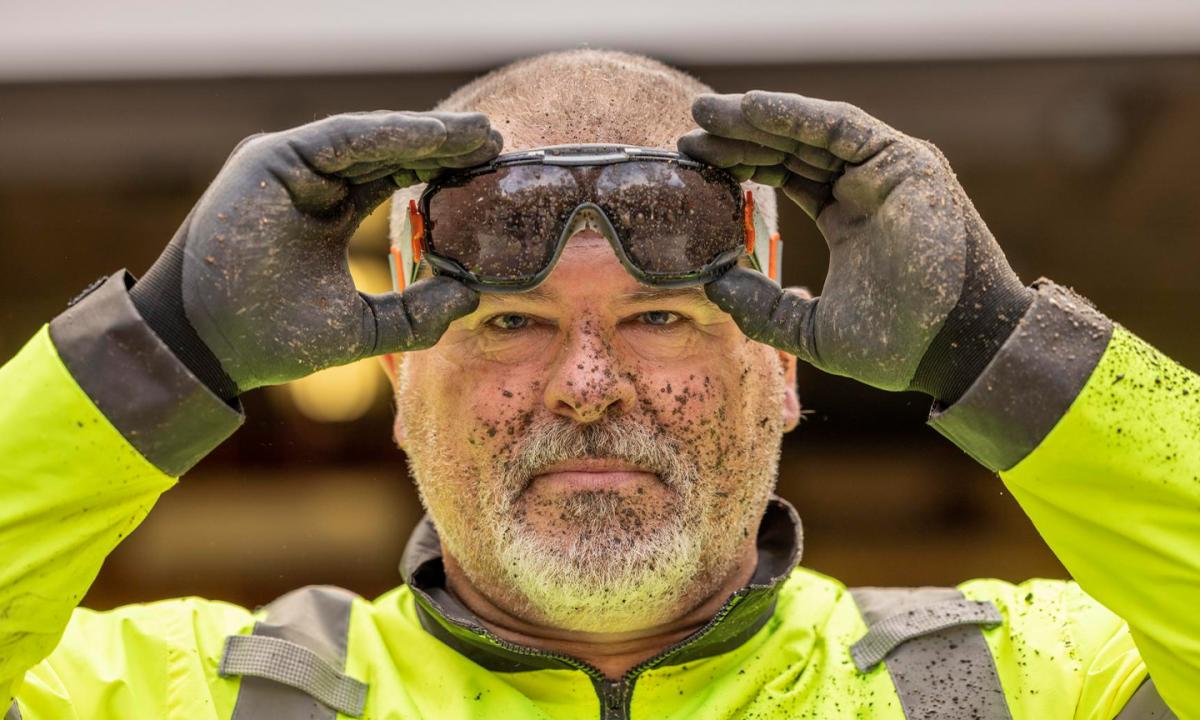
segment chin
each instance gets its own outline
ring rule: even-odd
[[[704,573],[701,534],[689,528],[681,516],[644,517],[604,494],[578,493],[557,521],[533,525],[517,518],[502,531],[499,560],[514,588],[524,596],[531,614],[558,628],[587,632],[629,632],[652,627],[677,614],[693,586]]]

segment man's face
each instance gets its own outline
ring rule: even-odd
[[[397,439],[409,455],[417,485],[439,531],[443,546],[474,586],[502,608],[528,620],[574,631],[635,631],[661,623],[690,609],[749,556],[762,512],[775,479],[781,434],[796,423],[793,365],[766,346],[748,340],[726,314],[708,301],[700,287],[664,291],[639,284],[621,265],[606,239],[590,228],[573,234],[548,279],[533,292],[482,295],[478,311],[453,323],[436,347],[402,357],[397,378]]]

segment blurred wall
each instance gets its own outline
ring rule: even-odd
[[[1188,366],[1200,368],[1198,170],[1200,166],[1200,57],[686,67],[722,92],[763,87],[855,102],[905,132],[930,139],[946,151],[968,192],[1025,281],[1044,275],[1076,288],[1111,316]],[[6,358],[92,279],[119,268],[143,273],[240,138],[348,110],[427,108],[474,72],[333,76],[0,84],[0,268],[0,358]],[[255,391],[246,396],[247,425],[162,498],[148,520],[111,557],[84,604],[97,608],[190,593],[256,606],[299,584],[331,582],[370,596],[396,585],[403,540],[421,513],[401,453],[390,443],[390,403],[381,373],[368,363],[289,387]],[[918,394],[888,394],[802,367],[801,398],[811,414],[785,444],[779,491],[797,504],[806,524],[806,564],[854,584],[954,583],[973,576],[1064,576],[1063,570],[996,479],[923,424],[930,403]],[[820,289],[827,261],[821,238],[801,213],[784,203],[785,282]],[[361,287],[378,289],[383,281],[384,217],[380,212],[361,229],[351,252]]]

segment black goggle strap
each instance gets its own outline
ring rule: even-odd
[[[390,274],[395,292],[401,292],[416,279],[424,251],[426,222],[416,200],[410,199],[399,241],[391,246],[388,258]],[[768,234],[764,219],[755,206],[752,193],[745,190],[744,203],[745,250],[755,268],[779,283],[782,264],[782,242],[779,232]]]

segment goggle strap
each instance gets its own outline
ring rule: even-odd
[[[744,210],[745,248],[747,255],[753,256],[755,247],[756,238],[756,234],[754,222],[754,199],[751,191],[745,191]]]
[[[392,277],[393,289],[396,292],[403,292],[406,286],[404,268],[404,260],[399,246],[394,245],[389,248],[388,260]]]
[[[768,277],[773,280],[779,282],[779,267],[782,251],[782,242],[780,232],[773,232],[770,237],[768,269]]]
[[[422,255],[425,226],[424,219],[419,210],[416,200],[409,199],[408,215],[411,227],[411,237],[413,262],[414,266],[419,265]]]

